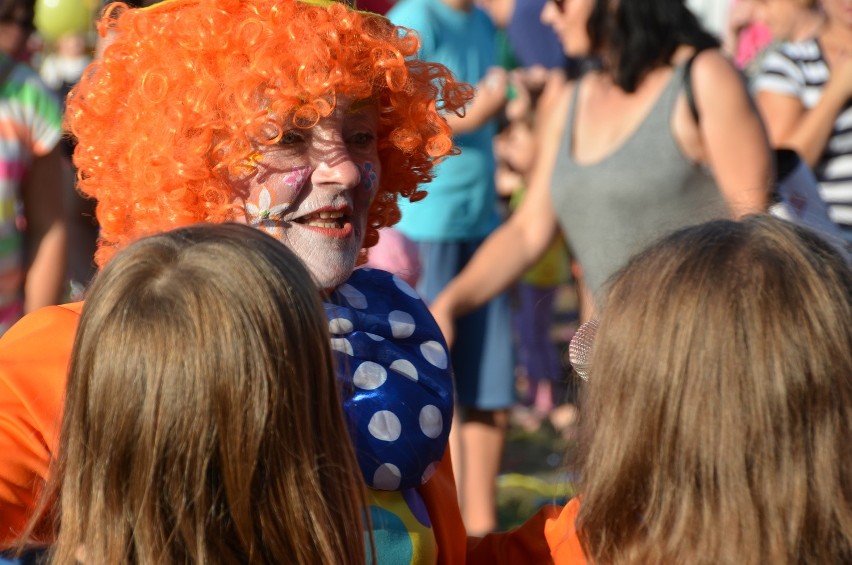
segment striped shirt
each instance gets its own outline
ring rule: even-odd
[[[797,97],[806,109],[812,109],[819,101],[830,75],[829,67],[824,57],[818,40],[814,38],[796,43],[783,43],[769,51],[764,59],[760,74],[755,78],[754,90],[780,93]],[[835,120],[832,132],[820,158],[813,171],[820,182],[821,194],[828,205],[831,218],[843,229],[848,242],[852,242],[852,99],[849,99]]]
[[[13,63],[7,56],[0,54],[0,68],[6,68],[10,63],[15,65],[0,88],[0,335],[21,316],[23,304],[22,295],[24,277],[22,225],[19,221],[22,183],[25,179],[34,158],[48,154],[59,141],[61,134],[61,115],[58,103],[51,91],[43,84],[37,74],[26,65]],[[44,202],[42,206],[52,206],[56,203]]]

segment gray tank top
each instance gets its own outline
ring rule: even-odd
[[[573,160],[572,134],[574,127],[579,81],[574,89],[565,129],[551,180],[551,199],[561,227],[582,267],[585,281],[600,304],[601,290],[608,278],[624,265],[631,256],[661,236],[682,227],[728,216],[726,205],[710,173],[703,166],[690,162],[682,153],[672,135],[670,118],[683,83],[683,65],[676,67],[669,82],[638,129],[619,147],[600,162],[590,165],[579,165]]]

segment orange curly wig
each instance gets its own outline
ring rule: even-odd
[[[420,42],[410,30],[393,26],[387,19],[326,0],[170,0],[144,9],[130,9],[122,4],[109,5],[99,23],[100,35],[115,34],[100,60],[91,65],[68,99],[66,122],[78,142],[74,155],[80,191],[96,199],[101,233],[96,262],[102,267],[117,250],[139,237],[198,222],[221,223],[236,216],[230,179],[246,172],[260,128],[292,114],[307,128],[332,112],[337,95],[375,100],[379,107],[379,153],[383,179],[369,214],[364,249],[378,242],[378,229],[399,221],[398,196],[417,201],[426,195],[417,186],[430,181],[435,163],[456,151],[442,112],[460,113],[472,94],[470,85],[457,82],[446,67],[414,58]]]

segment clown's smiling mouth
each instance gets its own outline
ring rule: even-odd
[[[341,211],[324,211],[314,213],[294,219],[293,221],[300,224],[313,227],[332,229],[340,229],[348,220],[347,215]]]

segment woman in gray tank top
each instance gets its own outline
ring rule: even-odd
[[[563,86],[539,112],[537,160],[528,181],[528,196],[509,220],[489,237],[468,265],[432,304],[432,311],[450,341],[453,336],[453,318],[473,309],[508,286],[541,255],[560,227],[572,246],[592,295],[598,295],[606,280],[636,252],[674,229],[718,217],[734,217],[765,210],[770,190],[772,159],[764,128],[735,67],[719,52],[717,40],[703,30],[681,0],[550,0],[543,10],[542,19],[554,27],[568,56],[597,55],[603,67]],[[684,93],[685,63],[690,60],[696,115],[691,112]],[[587,318],[592,315],[591,308],[582,313]]]

